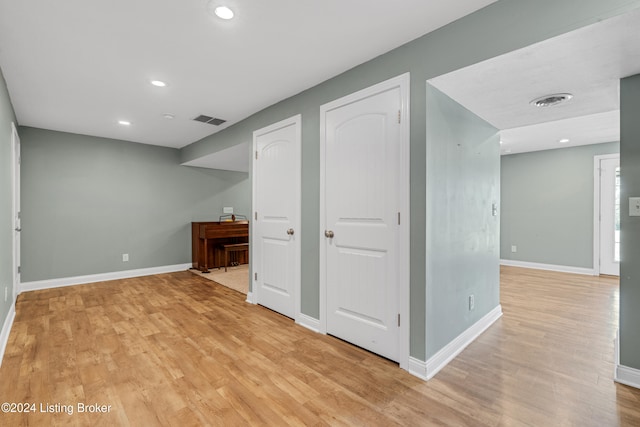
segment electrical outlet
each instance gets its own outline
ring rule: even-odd
[[[122,255],[122,261],[124,262],[128,262],[129,260],[129,254],[125,254],[127,253],[123,254]]]
[[[226,214],[233,214],[234,212],[234,211],[233,207],[224,207],[223,209],[223,213]]]
[[[511,251],[512,253],[516,253],[517,251],[517,247],[516,245],[512,245],[511,247]]]
[[[473,294],[472,293],[469,297],[469,311],[470,311],[474,310],[475,306],[475,299]]]

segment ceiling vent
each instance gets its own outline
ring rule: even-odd
[[[193,119],[193,120],[213,125],[218,126],[226,122],[226,120],[205,115],[199,115],[199,116]]]
[[[539,107],[546,107],[556,105],[567,101],[571,99],[574,95],[567,93],[557,93],[559,94],[546,95],[535,99],[530,102],[530,104]]]

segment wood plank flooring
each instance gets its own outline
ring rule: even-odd
[[[618,280],[503,267],[501,297],[504,316],[428,383],[412,376],[393,363],[331,337],[313,333],[264,308],[246,303],[243,295],[188,272],[183,272],[26,293],[19,296],[16,317],[0,372],[0,402],[36,403],[36,413],[0,413],[0,426],[233,426],[237,425],[486,426],[640,426],[640,390],[613,383],[613,339],[618,323]],[[106,412],[78,412],[77,403],[91,404],[110,406]]]

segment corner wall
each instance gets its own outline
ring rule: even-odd
[[[435,88],[430,85],[427,89],[427,169],[426,255],[427,357],[429,358],[500,305],[499,252],[500,150],[498,130]],[[473,294],[475,307],[471,309],[468,298]]]
[[[218,220],[224,206],[233,206],[236,213],[250,215],[250,185],[248,174],[180,166],[179,150],[174,149],[26,127],[20,129],[22,148],[22,283],[28,282],[191,263],[191,221]],[[121,256],[129,253],[129,262],[123,262]]]
[[[640,312],[638,308],[640,304],[640,253],[640,217],[629,217],[629,197],[640,197],[640,121],[637,116],[640,109],[640,74],[621,80],[620,92],[621,118],[620,164],[621,170],[621,240],[620,285],[620,331],[619,335],[620,355],[620,365],[636,370],[635,387],[640,387]]]

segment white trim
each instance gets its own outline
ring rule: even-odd
[[[113,280],[130,278],[188,270],[192,267],[192,263],[179,264],[139,269],[89,275],[36,281],[22,283],[20,289],[20,293],[29,291],[41,290],[76,285],[93,283]]]
[[[413,375],[419,378],[424,380],[428,380],[427,373],[427,362],[417,359],[413,357],[409,357],[409,365],[408,372]]]
[[[602,160],[619,159],[620,157],[619,153],[614,154],[600,155],[594,155],[594,192],[593,205],[594,203],[593,219],[594,223],[593,228],[593,275],[600,275],[600,210],[601,186],[600,165]]]
[[[299,325],[318,333],[320,332],[320,321],[310,316],[300,313],[295,323],[299,324]]]
[[[18,271],[21,262],[20,255],[21,236],[15,230],[22,226],[17,214],[21,210],[20,201],[20,167],[21,143],[15,122],[11,122],[11,183],[12,199],[11,203],[12,227],[12,253],[11,257],[12,261],[12,297],[15,303],[20,287],[21,275]]]
[[[529,262],[524,261],[512,260],[500,259],[500,265],[535,269],[542,270],[553,271],[586,275],[591,275],[589,276],[597,275],[593,269],[579,267],[548,264]]]
[[[398,312],[403,320],[399,329],[398,361],[401,369],[409,370],[410,359],[410,276],[410,160],[410,73],[405,73],[320,106],[320,225],[319,229],[320,235],[319,246],[320,252],[319,269],[319,333],[327,334],[326,305],[326,240],[323,233],[326,228],[326,197],[325,193],[326,171],[325,147],[326,143],[326,115],[328,111],[359,100],[394,88],[399,87],[401,96],[400,151],[399,159],[400,165],[399,208],[402,219],[398,232]]]
[[[295,282],[293,291],[294,307],[294,320],[297,320],[300,315],[301,297],[301,262],[302,220],[301,212],[302,192],[301,188],[302,182],[302,135],[301,126],[302,115],[299,114],[262,128],[253,132],[252,152],[251,156],[252,162],[252,212],[254,212],[250,222],[252,225],[250,236],[250,243],[251,253],[250,260],[253,274],[255,279],[254,260],[261,259],[259,253],[260,246],[257,242],[258,230],[260,226],[259,222],[255,218],[255,212],[257,212],[257,163],[255,157],[257,151],[258,137],[292,125],[295,127],[297,148],[298,163],[296,171],[296,176],[295,180],[297,197],[298,202],[295,207],[295,221],[292,225],[295,231],[295,239],[294,244],[296,245],[294,265],[294,270]],[[259,287],[254,279],[252,290],[251,302],[255,304],[259,304]]]
[[[615,372],[614,381],[629,386],[640,389],[640,370],[628,367],[621,365],[617,365]]]
[[[426,361],[426,380],[430,379],[435,375],[460,353],[496,321],[502,316],[502,310],[500,304],[457,337]]]
[[[620,364],[619,330],[616,331],[616,336],[614,340],[614,352],[615,362],[614,377],[614,381],[625,385],[640,389],[640,370],[621,365]]]
[[[0,367],[1,367],[4,356],[5,351],[7,346],[10,334],[15,317],[15,306],[16,305],[12,304],[3,324],[3,326],[0,335]]]
[[[254,296],[253,291],[252,293],[251,291],[247,293],[247,297],[246,302],[253,304],[255,304],[257,303]]]

